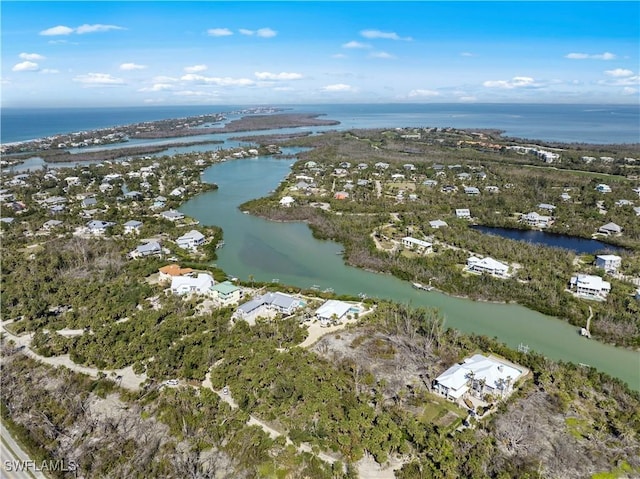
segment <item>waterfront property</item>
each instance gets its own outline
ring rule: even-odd
[[[190,275],[194,273],[194,270],[190,268],[182,268],[177,264],[171,264],[163,267],[159,268],[159,272],[158,281],[160,282],[171,281],[174,277]]]
[[[129,253],[128,257],[132,259],[136,259],[151,256],[162,256],[162,249],[160,244],[156,241],[150,241],[141,245],[140,245],[134,250]]]
[[[526,214],[521,215],[521,221],[529,226],[537,228],[545,228],[551,225],[553,221],[551,217],[538,214],[537,212],[531,212]]]
[[[346,315],[352,307],[352,304],[337,300],[327,300],[324,304],[317,309],[315,313],[316,318],[320,321],[322,325],[328,325],[332,322],[340,322]]]
[[[293,205],[295,203],[295,199],[293,197],[289,196],[284,196],[279,202],[280,205],[285,207],[289,207]]]
[[[184,219],[184,215],[181,213],[177,211],[173,210],[163,212],[159,215],[164,219],[175,222],[176,221]]]
[[[197,230],[191,230],[183,235],[176,239],[176,243],[180,248],[185,249],[193,249],[205,242],[205,236]]]
[[[611,286],[609,282],[605,281],[600,277],[586,274],[578,274],[570,279],[570,290],[575,293],[575,295],[586,299],[605,300],[608,294],[611,290]]]
[[[234,313],[233,317],[242,319],[253,325],[257,317],[271,317],[278,313],[285,315],[291,315],[300,307],[302,303],[300,299],[284,293],[278,292],[270,292],[253,299],[239,306]]]
[[[610,273],[615,273],[621,265],[621,257],[616,255],[607,254],[605,255],[596,255],[596,267],[606,270],[604,271]]]
[[[435,392],[451,400],[457,400],[468,394],[482,398],[486,395],[491,395],[504,397],[512,392],[514,385],[523,374],[524,370],[515,367],[492,356],[487,357],[480,354],[476,354],[462,362],[452,366],[434,380],[433,388]]]
[[[509,276],[508,272],[509,266],[490,257],[486,257],[482,259],[472,256],[467,261],[467,269],[468,271],[481,274],[486,273],[496,277],[504,278],[508,278]]]
[[[211,275],[204,273],[199,273],[197,277],[185,276],[176,276],[172,277],[171,286],[171,292],[178,295],[192,294],[207,295],[211,295],[211,289],[215,283]]]
[[[622,233],[622,228],[618,225],[615,223],[611,222],[601,226],[598,230],[598,232],[601,233],[609,235],[618,235]]]
[[[211,287],[211,293],[213,298],[219,305],[224,307],[233,305],[238,303],[242,296],[242,289],[228,281],[225,281],[217,284]]]
[[[411,237],[403,237],[402,240],[402,245],[406,248],[411,250],[415,249],[418,253],[427,254],[434,252],[432,248],[432,243]]]

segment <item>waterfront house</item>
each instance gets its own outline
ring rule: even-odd
[[[524,370],[518,368],[514,365],[494,357],[488,357],[480,354],[476,354],[469,358],[466,358],[463,362],[453,365],[435,379],[432,387],[436,393],[454,401],[460,399],[467,393],[481,398],[488,394],[505,396],[511,393],[514,385],[523,374]]]
[[[622,230],[622,228],[618,225],[612,222],[610,222],[600,227],[598,230],[599,233],[603,233],[609,235],[617,235],[621,234]]]
[[[337,300],[327,300],[324,304],[317,309],[315,313],[316,318],[320,321],[322,325],[329,325],[332,321],[340,322],[346,315],[352,307],[352,304]]]
[[[135,249],[128,254],[129,258],[134,259],[146,257],[151,256],[162,256],[162,249],[160,245],[157,241],[150,241],[140,245]]]
[[[240,301],[242,294],[241,288],[228,281],[216,284],[211,287],[211,291],[212,297],[220,306],[225,307],[236,304]]]
[[[438,229],[442,227],[447,227],[448,225],[446,222],[438,219],[438,220],[429,221],[430,227],[437,229]]]
[[[170,211],[165,211],[159,214],[164,219],[175,222],[176,221],[184,219],[185,216],[181,213],[177,211],[173,210],[168,210]]]
[[[192,249],[197,247],[205,242],[205,236],[197,230],[192,230],[177,238],[176,243],[180,248],[185,249]]]
[[[293,205],[295,203],[295,199],[293,197],[289,196],[284,196],[279,202],[280,205],[285,207],[289,207]]]
[[[616,255],[608,254],[603,255],[597,255],[595,264],[597,268],[605,269],[605,272],[611,273],[615,273],[621,265],[621,257]]]
[[[457,218],[462,219],[469,219],[471,218],[471,214],[469,209],[456,209],[455,212]]]
[[[532,212],[521,215],[521,221],[529,226],[537,228],[545,228],[551,225],[553,221],[552,217],[548,216],[541,215],[536,212]]]
[[[176,276],[172,277],[171,286],[171,292],[178,295],[190,294],[211,295],[211,288],[214,286],[215,282],[211,275],[204,273],[199,273],[196,277],[184,276]]]
[[[588,299],[595,299],[604,300],[610,291],[611,290],[611,286],[609,282],[603,280],[600,276],[596,276],[584,274],[578,274],[570,279],[570,290],[579,296]]]
[[[509,277],[508,271],[509,267],[505,264],[498,261],[490,257],[486,257],[482,259],[472,256],[467,261],[467,269],[468,271],[481,274],[486,273],[496,277],[503,278]]]
[[[234,313],[233,317],[242,319],[252,324],[258,316],[267,316],[271,317],[275,314],[280,313],[286,316],[293,314],[302,304],[301,300],[297,298],[287,294],[279,292],[270,292],[244,303],[238,307]]]
[[[406,248],[411,250],[415,249],[417,252],[425,254],[432,253],[433,251],[432,247],[432,243],[427,242],[422,240],[411,237],[403,237],[402,240],[402,245]]]
[[[142,227],[143,223],[139,221],[135,220],[130,220],[124,224],[124,233],[126,234],[133,233],[137,234],[140,233],[140,228]]]
[[[93,220],[87,223],[87,228],[88,232],[94,235],[104,235],[108,227],[115,225],[116,223],[112,222],[97,220]]]
[[[595,190],[601,193],[611,193],[611,187],[605,184],[598,184],[595,188]]]
[[[177,264],[171,264],[160,268],[159,269],[158,281],[161,282],[171,281],[173,277],[182,276],[187,276],[193,274],[194,270],[190,268],[182,268]]]

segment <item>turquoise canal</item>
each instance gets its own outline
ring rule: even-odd
[[[225,246],[219,250],[217,265],[231,275],[247,280],[251,277],[258,281],[277,279],[282,283],[307,288],[316,285],[321,289],[332,288],[339,294],[365,294],[370,297],[386,298],[413,306],[437,307],[444,316],[446,325],[462,331],[495,337],[514,348],[522,343],[552,359],[587,364],[627,382],[634,390],[640,390],[640,353],[614,347],[580,337],[576,328],[561,320],[546,316],[520,306],[477,302],[448,296],[440,293],[415,290],[409,283],[390,276],[365,271],[345,265],[339,253],[343,247],[335,242],[315,240],[306,224],[273,222],[242,213],[237,206],[248,200],[268,195],[289,173],[291,161],[265,157],[219,163],[207,169],[203,174],[203,180],[218,184],[218,190],[201,194],[184,204],[180,211],[208,225],[220,225],[224,230]]]

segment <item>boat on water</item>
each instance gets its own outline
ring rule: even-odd
[[[413,282],[412,285],[415,289],[427,291],[431,291],[433,288],[433,287],[429,285],[429,286],[422,285],[421,283]]]

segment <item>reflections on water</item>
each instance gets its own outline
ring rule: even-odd
[[[612,251],[623,251],[623,248],[605,243],[600,241],[534,230],[523,230],[475,225],[470,227],[482,233],[496,235],[504,238],[546,246],[568,249],[578,254],[591,254],[607,250]]]
[[[640,389],[640,354],[580,338],[576,328],[567,323],[515,305],[475,302],[438,293],[415,290],[410,283],[388,275],[372,273],[345,265],[341,255],[336,255],[343,247],[335,242],[315,240],[306,224],[273,222],[242,213],[237,207],[247,200],[267,195],[290,171],[290,160],[278,160],[274,158],[259,157],[216,164],[205,171],[203,179],[217,184],[219,189],[195,197],[181,208],[181,212],[194,217],[202,223],[220,225],[224,231],[225,246],[218,251],[218,265],[231,275],[248,281],[250,275],[257,280],[267,282],[277,277],[281,283],[306,288],[314,286],[321,290],[332,288],[339,294],[363,295],[390,299],[415,306],[429,306],[439,308],[445,318],[446,325],[467,332],[472,332],[497,338],[514,348],[521,343],[553,359],[560,359],[590,365],[626,381],[635,389]]]

